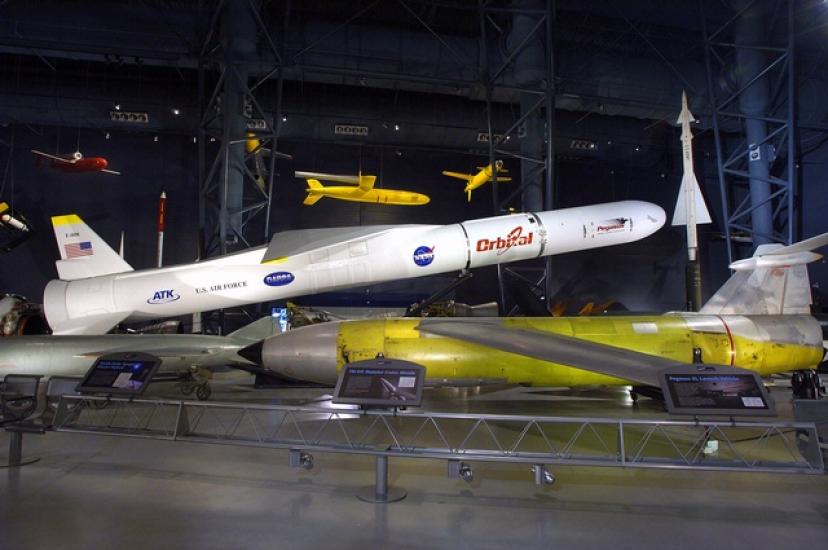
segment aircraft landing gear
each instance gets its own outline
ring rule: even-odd
[[[199,385],[195,390],[197,399],[201,401],[207,400],[211,395],[211,390],[210,386],[208,382],[203,382],[205,383]]]
[[[208,400],[212,393],[208,377],[203,375],[199,369],[193,368],[184,375],[180,385],[180,390],[183,395],[189,396],[195,393],[196,398],[201,401]]]
[[[825,389],[822,385],[818,374],[814,369],[807,371],[798,371],[794,372],[791,381],[791,386],[795,397],[801,399],[818,399],[825,393]]]

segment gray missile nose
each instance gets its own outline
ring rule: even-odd
[[[329,322],[299,328],[271,337],[264,341],[261,352],[262,365],[283,376],[294,379],[332,385],[337,382],[337,340],[339,329],[339,322]]]

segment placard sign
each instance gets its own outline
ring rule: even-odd
[[[373,360],[359,361],[345,365],[339,377],[332,401],[333,403],[354,404],[365,406],[419,406],[422,401],[422,391],[425,375],[425,367],[408,361],[378,358]]]
[[[672,414],[742,416],[775,416],[775,408],[758,374],[748,370],[723,366],[700,365],[696,368],[690,366],[686,368],[670,369],[662,372],[662,388],[668,412]]]
[[[99,393],[125,395],[139,395],[143,393],[162,361],[157,357],[146,353],[130,352],[128,353],[114,353],[101,356],[87,372],[83,379],[76,389],[79,393]]]

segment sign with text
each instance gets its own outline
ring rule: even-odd
[[[333,398],[333,403],[354,404],[367,407],[400,406],[419,406],[422,401],[422,391],[425,375],[425,367],[412,362],[390,359],[377,358],[372,360],[360,361],[345,365],[339,377]]]

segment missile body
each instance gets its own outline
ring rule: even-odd
[[[696,120],[688,108],[686,93],[682,93],[682,109],[677,121],[681,126],[682,130],[680,138],[682,147],[683,175],[673,219],[672,226],[686,225],[687,231],[688,260],[693,261],[697,259],[698,240],[697,235],[697,224],[711,223],[711,219],[694,172],[692,145],[693,136],[690,124]]]
[[[44,295],[44,311],[55,334],[102,334],[121,321],[154,319],[330,291],[350,287],[435,274],[631,242],[649,236],[664,224],[666,215],[659,206],[639,201],[623,201],[537,213],[528,213],[474,220],[445,226],[431,225],[386,226],[290,231],[274,235],[271,245],[197,263],[134,272],[112,252],[114,266],[82,263],[88,258],[107,253],[105,243],[74,214],[52,219],[63,259],[57,263],[61,279],[48,282]],[[64,249],[77,244],[63,240],[65,234],[81,242],[82,252],[93,251],[86,256],[67,258]],[[93,277],[89,268],[95,267],[104,273]],[[79,248],[68,248],[76,254]]]
[[[433,319],[410,318],[337,321],[306,326],[274,336],[239,353],[245,357],[282,376],[300,380],[333,385],[345,363],[375,358],[379,354],[385,357],[415,362],[426,367],[426,384],[461,386],[500,382],[541,386],[630,385],[623,377],[573,367],[561,362],[540,359],[533,350],[519,343],[503,348],[499,339],[515,342],[523,330],[552,339],[556,335],[617,348],[616,355],[628,350],[641,354],[641,363],[645,365],[648,357],[685,363],[689,368],[696,349],[700,349],[705,363],[736,366],[756,371],[762,375],[814,367],[822,358],[822,332],[817,320],[807,315],[707,315],[692,313],[673,313],[664,315],[530,318],[510,317],[497,319],[461,318]],[[483,321],[491,327],[491,337],[483,344],[427,333],[427,324],[433,322],[459,324],[460,331],[471,334]],[[610,359],[600,366],[612,365]]]
[[[163,259],[163,250],[165,226],[166,208],[166,194],[162,191],[159,200],[157,224],[157,233],[158,237],[157,246],[157,267],[162,267]]]

